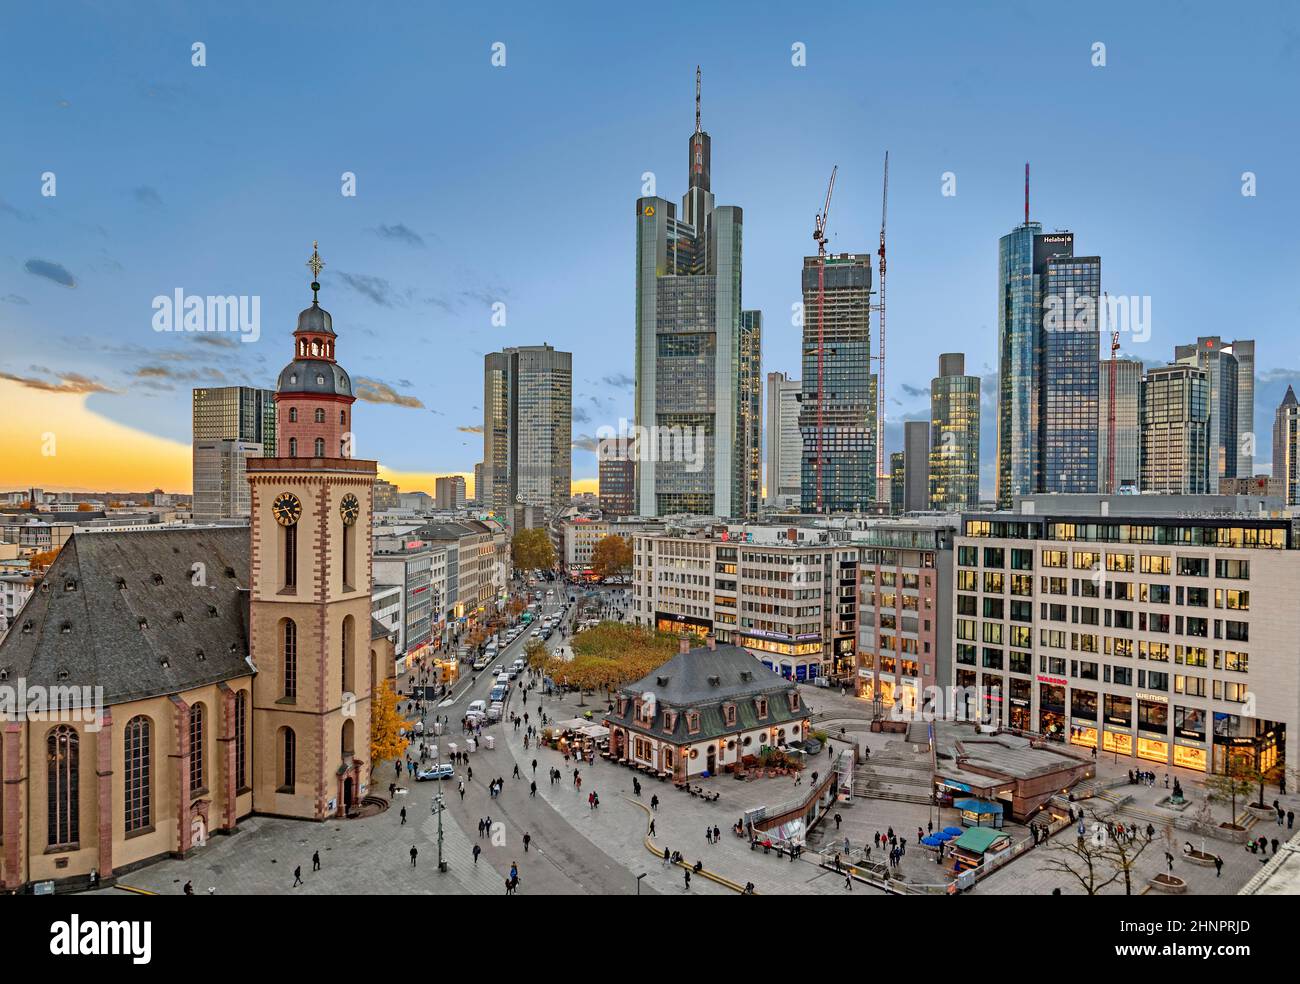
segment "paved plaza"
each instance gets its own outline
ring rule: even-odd
[[[850,894],[843,877],[822,867],[820,861],[846,852],[851,859],[888,860],[873,838],[891,828],[908,843],[896,874],[898,891],[935,891],[946,882],[933,852],[917,843],[917,828],[960,826],[956,811],[918,802],[928,785],[929,750],[899,734],[871,733],[866,703],[833,690],[804,686],[803,696],[833,748],[850,743],[870,755],[859,770],[859,782],[908,791],[900,798],[856,797],[833,807],[810,835],[809,851],[797,861],[753,849],[731,827],[747,809],[790,802],[809,788],[786,777],[737,782],[730,775],[694,782],[722,795],[714,804],[605,760],[580,765],[581,789],[573,783],[573,764],[552,748],[523,747],[524,730],[502,721],[485,730],[497,737],[494,750],[480,744],[470,757],[473,775],[461,797],[455,780],[443,785],[442,853],[449,870],[438,871],[439,819],[430,811],[437,784],[402,780],[388,810],[363,819],[317,823],[249,816],[233,836],[217,836],[185,859],[168,859],[119,876],[122,886],[175,895],[190,881],[196,894],[503,894],[511,865],[518,866],[520,894],[731,894],[750,881],[759,894]],[[1085,804],[1109,815],[1125,797],[1123,822],[1158,828],[1157,841],[1141,857],[1134,877],[1135,891],[1147,891],[1149,876],[1165,868],[1164,828],[1175,813],[1158,805],[1167,794],[1161,769],[1155,787],[1122,785]],[[1048,854],[1075,837],[1073,828],[1057,833],[1047,846],[1033,847],[977,885],[976,894],[1080,894],[1076,880],[1045,869]],[[1224,857],[1223,876],[1175,857],[1174,873],[1188,881],[1190,894],[1235,893],[1267,860],[1228,842],[1206,839],[1205,849]],[[525,703],[518,693],[510,708],[537,725],[542,710],[552,722],[605,711],[604,700],[570,694],[541,700],[533,690]],[[492,683],[490,673],[463,679],[450,702],[435,710],[453,722],[441,742],[459,741],[459,719],[467,702]],[[698,862],[718,880],[695,874],[687,889],[683,868],[663,863],[663,848],[680,852],[690,866]],[[1101,756],[1096,787],[1125,774],[1133,763]],[[1193,806],[1206,795],[1199,775],[1173,769]],[[940,747],[974,730],[967,724],[939,724]],[[395,770],[391,761],[376,768],[374,790],[384,796]],[[1265,820],[1251,834],[1286,839],[1292,833]],[[1018,844],[1029,839],[1027,828],[1011,822],[1004,828]],[[865,883],[855,882],[853,894],[885,894]],[[499,776],[505,785],[499,797],[489,795],[489,783]],[[811,761],[808,772],[829,768],[830,756]],[[1175,830],[1175,844],[1191,839],[1200,848],[1201,839]],[[1300,810],[1300,797],[1286,796],[1285,807]],[[710,844],[705,832],[717,826],[722,837]],[[479,820],[489,818],[492,829],[480,836]],[[1108,894],[1125,891],[1119,881],[1103,890]],[[558,783],[547,780],[552,768],[561,771]],[[592,791],[600,797],[596,810],[587,801]],[[319,852],[321,869],[313,871],[312,855]],[[501,660],[513,660],[522,639]],[[302,867],[302,883],[293,885],[296,867]],[[1227,808],[1215,805],[1217,818],[1226,819]],[[535,760],[537,790],[531,794]]]

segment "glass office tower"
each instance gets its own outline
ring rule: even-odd
[[[1041,222],[1025,222],[1000,239],[998,297],[999,391],[997,457],[997,497],[1000,508],[1010,508],[1015,495],[1030,494],[1038,490],[1037,460],[1039,319],[1034,261],[1034,240],[1041,232]]]
[[[1040,405],[1038,434],[1039,492],[1086,493],[1097,492],[1098,444],[1098,378],[1096,370],[1100,352],[1098,311],[1100,298],[1101,258],[1073,256],[1073,233],[1060,232],[1035,237],[1035,266],[1040,294],[1041,328]]]
[[[1148,370],[1143,381],[1141,483],[1141,491],[1177,494],[1205,494],[1211,491],[1208,472],[1209,384],[1207,371],[1191,365],[1176,364]]]
[[[802,394],[799,424],[803,442],[801,469],[801,511],[806,513],[855,511],[869,508],[876,498],[876,430],[873,374],[871,370],[870,317],[871,265],[870,254],[844,254],[804,257],[802,276],[803,307]],[[819,336],[821,350],[819,391]]]
[[[981,380],[978,376],[964,375],[964,354],[947,353],[940,356],[939,375],[931,380],[931,408],[929,466],[929,508],[933,510],[966,511],[977,509],[979,500],[979,459]]]
[[[689,141],[689,177],[679,219],[676,205],[661,197],[641,197],[636,204],[636,276],[635,423],[642,438],[637,447],[637,512],[646,516],[689,514],[747,517],[757,511],[760,484],[756,400],[761,400],[761,319],[757,312],[743,312],[741,302],[743,212],[738,206],[715,206],[711,185],[710,136],[700,128],[698,77],[696,128]]]

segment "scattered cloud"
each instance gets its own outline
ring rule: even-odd
[[[162,207],[163,203],[161,197],[156,189],[151,186],[146,185],[142,185],[132,189],[132,196],[136,203],[144,207],[154,209]]]
[[[53,382],[33,377],[26,377],[8,373],[0,372],[0,379],[16,383],[28,388],[46,392],[76,394],[103,393],[115,393],[116,391],[94,380],[76,373],[68,372],[57,373],[58,382]],[[43,372],[42,367],[33,367]]]
[[[574,406],[572,410],[572,421],[575,423],[586,423],[590,422],[590,414],[583,408],[579,406]]]
[[[416,397],[399,393],[391,386],[383,381],[357,376],[354,380],[354,392],[357,398],[367,403],[387,404],[416,409],[424,409],[423,403]]]
[[[189,333],[196,343],[222,348],[236,349],[240,347],[239,343],[234,338],[227,336],[209,333]]]
[[[593,452],[597,452],[598,441],[595,437],[583,434],[573,437],[571,448],[575,450]]]
[[[132,370],[130,374],[138,379],[161,379],[179,381],[188,381],[209,380],[224,381],[226,377],[220,370],[214,367],[205,367],[201,369],[187,371],[174,369],[166,366],[154,364],[147,364]]]
[[[383,307],[395,307],[402,299],[400,294],[387,279],[372,275],[338,272],[337,275],[346,286]]]
[[[33,215],[9,203],[5,199],[0,199],[0,215],[7,215],[12,217],[21,221],[33,221]]]
[[[919,387],[904,383],[899,387],[907,396],[915,398],[924,397],[929,397],[930,391],[928,387]]]
[[[61,286],[72,288],[76,288],[76,281],[73,275],[59,263],[34,258],[26,261],[25,269],[33,275],[47,279]]]
[[[381,224],[372,231],[381,238],[404,243],[408,245],[421,248],[425,246],[425,241],[423,237],[402,223],[398,223],[393,225]]]
[[[27,305],[30,303],[26,298],[16,294],[9,294],[1,298],[0,301],[11,304],[18,305]]]
[[[464,433],[477,434],[483,434],[483,425],[459,425],[456,430]]]
[[[602,382],[606,385],[619,388],[630,388],[634,386],[635,382],[634,378],[624,372],[603,377]]]

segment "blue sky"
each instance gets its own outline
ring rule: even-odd
[[[966,351],[969,372],[994,373],[997,239],[1021,219],[1024,161],[1033,164],[1031,217],[1075,232],[1078,252],[1101,254],[1105,291],[1152,297],[1152,338],[1125,353],[1155,363],[1200,333],[1258,339],[1257,458],[1267,462],[1272,411],[1296,371],[1297,141],[1294,104],[1300,73],[1300,18],[1291,4],[1261,3],[1243,12],[1211,4],[826,4],[817,8],[705,2],[612,10],[608,4],[391,4],[63,4],[8,12],[0,71],[0,124],[9,138],[0,159],[0,348],[9,399],[59,390],[87,392],[86,411],[149,434],[188,442],[190,387],[234,381],[267,386],[290,356],[294,314],[310,300],[305,262],[315,238],[326,262],[321,302],[333,312],[341,362],[383,401],[358,408],[358,453],[404,473],[470,472],[481,454],[481,425],[482,354],[505,345],[547,342],[574,353],[576,438],[631,414],[634,210],[643,171],[655,172],[659,194],[677,200],[683,192],[696,63],[701,65],[717,202],[745,208],[744,305],[765,311],[764,369],[798,373],[798,334],[789,317],[831,165],[841,167],[829,227],[834,251],[874,249],[879,230],[881,159],[890,150],[889,450],[901,446],[901,420],[928,417],[927,387],[941,351]],[[152,297],[175,292],[260,295],[263,333],[258,343],[217,345],[151,329]],[[985,402],[985,489],[992,490],[993,404]],[[575,451],[574,479],[595,476],[594,456]],[[340,195],[342,172],[356,173],[357,196]],[[1257,196],[1241,195],[1241,172],[1255,172]],[[207,67],[191,66],[193,42],[206,44]],[[957,196],[940,195],[943,172],[956,174]],[[57,196],[40,195],[45,171],[56,173]],[[495,301],[506,303],[507,325],[491,325]],[[1106,44],[1106,67],[1091,65],[1095,41]],[[506,44],[506,66],[491,65],[493,43]],[[795,42],[806,45],[806,67],[790,64]]]

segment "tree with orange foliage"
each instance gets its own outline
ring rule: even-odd
[[[48,569],[57,557],[59,552],[59,547],[51,550],[37,553],[32,555],[28,558],[31,571],[43,571]]]
[[[372,770],[380,762],[401,758],[410,742],[400,733],[406,723],[399,714],[396,695],[391,681],[386,681],[374,692],[371,709],[371,741],[370,758]]]
[[[93,511],[93,506],[88,503],[83,502],[78,504],[77,511],[82,512],[86,512]]]

